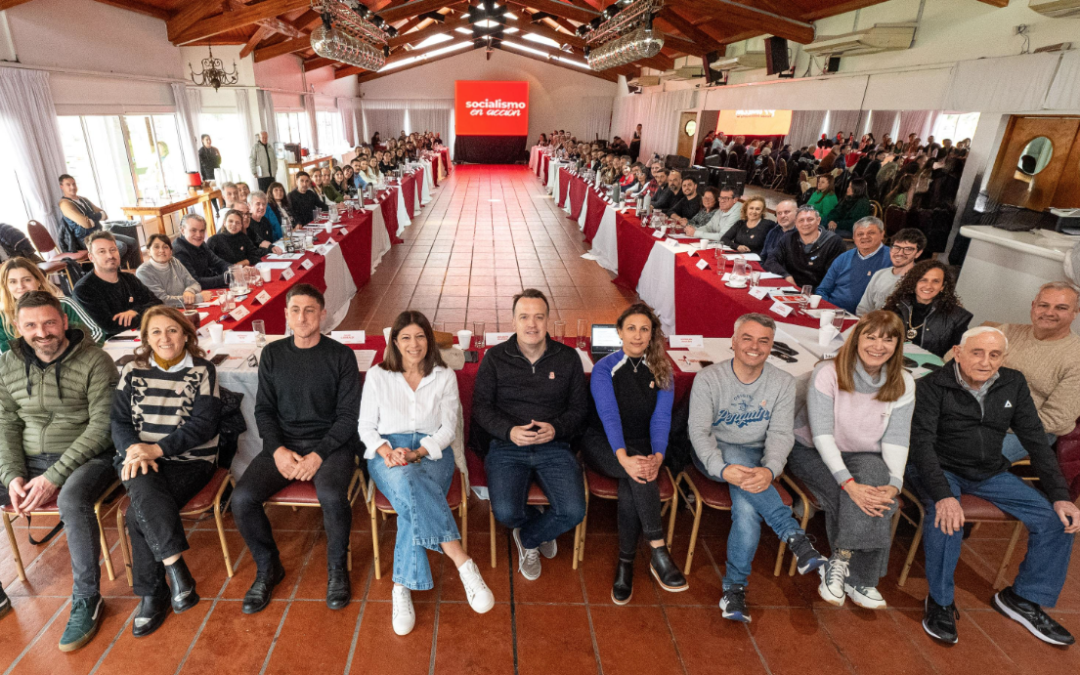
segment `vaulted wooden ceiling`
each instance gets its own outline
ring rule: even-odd
[[[103,3],[165,20],[169,39],[174,45],[242,44],[241,56],[252,54],[257,62],[292,53],[303,59],[307,70],[334,66],[336,78],[358,75],[361,83],[461,53],[468,48],[441,53],[444,48],[471,38],[454,30],[469,25],[462,16],[469,8],[469,0],[361,0],[369,8],[398,29],[399,35],[389,41],[392,52],[386,63],[403,63],[386,71],[370,72],[317,56],[310,47],[309,34],[321,21],[308,0],[95,0]],[[815,39],[813,21],[881,3],[886,0],[668,0],[653,24],[665,35],[665,46],[659,55],[630,65],[598,72],[587,71],[560,59],[569,59],[582,64],[585,41],[575,34],[576,27],[595,18],[605,6],[605,0],[504,0],[519,19],[506,24],[519,30],[503,39],[525,45],[532,51],[510,49],[506,51],[614,81],[620,73],[629,77],[639,74],[641,66],[664,70],[672,68],[675,58],[686,55],[699,56],[724,49],[725,45],[767,33],[805,44]],[[422,41],[443,33],[459,40],[416,48]],[[528,33],[560,43],[561,48],[522,39]],[[0,0],[1,10],[33,0]],[[979,0],[1000,7],[1003,0]],[[431,17],[436,13],[444,15],[441,23]]]

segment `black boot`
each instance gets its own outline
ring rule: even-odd
[[[11,603],[9,598],[3,590],[2,586],[0,586],[0,617],[4,616],[11,611],[12,607]]]
[[[669,592],[680,592],[688,590],[688,584],[684,576],[672,560],[666,546],[662,545],[652,549],[650,565],[650,571],[662,588]]]
[[[132,629],[133,636],[137,638],[145,637],[156,631],[166,619],[172,606],[169,590],[165,587],[161,593],[142,597],[138,606]]]
[[[242,608],[243,613],[250,614],[260,612],[269,604],[274,587],[282,582],[285,575],[285,571],[279,560],[275,559],[272,564],[272,569],[268,574],[258,573],[252,585],[244,598]]]
[[[632,596],[633,590],[633,571],[634,563],[633,559],[627,560],[620,556],[617,566],[615,578],[613,585],[611,594],[612,600],[616,605],[624,605],[628,604]]]
[[[328,581],[326,601],[329,608],[333,610],[338,610],[347,606],[351,599],[351,587],[349,575],[347,569],[330,569],[328,573]]]
[[[195,606],[200,599],[196,591],[196,583],[189,571],[182,556],[174,564],[165,566],[171,589],[171,601],[174,612],[178,614],[188,610]]]

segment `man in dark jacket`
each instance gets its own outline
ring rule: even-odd
[[[831,231],[820,227],[820,215],[814,207],[804,206],[797,210],[795,229],[782,236],[765,264],[766,271],[782,275],[790,283],[798,286],[809,285],[815,288],[821,283],[834,259],[846,251],[846,247],[842,239]]]
[[[36,263],[44,262],[37,252],[33,245],[24,233],[15,227],[5,223],[0,223],[0,263],[14,257],[24,257]]]
[[[918,381],[910,441],[908,481],[925,506],[924,544],[929,595],[925,602],[923,627],[930,636],[948,643],[957,642],[954,572],[961,552],[965,515],[959,499],[964,493],[984,499],[1023,522],[1029,532],[1027,553],[1012,586],[997,593],[991,602],[998,611],[1024,626],[1042,641],[1057,645],[1071,645],[1075,638],[1041,609],[1041,605],[1054,606],[1066,580],[1074,533],[1080,531],[1080,510],[1073,503],[1054,453],[1049,444],[1024,377],[1019,371],[1001,367],[1009,343],[1002,332],[992,326],[968,330],[953,351],[955,362]],[[1010,464],[1001,451],[1007,430],[1012,429],[1029,455],[1040,485],[1038,491],[1009,471]]]
[[[104,332],[107,338],[129,330],[139,330],[143,313],[151,307],[162,304],[161,300],[140,281],[135,274],[120,271],[120,253],[116,241],[109,231],[96,231],[85,239],[94,271],[84,277],[74,286],[73,295],[89,316]]]
[[[525,578],[534,581],[541,573],[539,553],[550,559],[556,555],[556,537],[580,524],[585,514],[584,490],[581,470],[569,443],[583,428],[590,405],[581,360],[574,349],[547,337],[546,327],[549,305],[542,291],[527,289],[513,299],[515,335],[507,341],[486,351],[473,388],[473,420],[491,438],[485,462],[491,506],[496,519],[512,528],[519,555],[519,568]],[[551,504],[542,512],[526,504],[530,487],[534,480],[543,490]]]
[[[314,221],[314,212],[316,208],[327,210],[327,205],[312,187],[312,182],[308,173],[301,171],[296,174],[295,182],[298,187],[288,194],[288,201],[290,208],[290,214],[297,225],[306,225]]]
[[[189,214],[184,217],[181,227],[181,236],[176,238],[173,243],[174,255],[201,286],[203,290],[225,288],[225,273],[230,267],[229,263],[219,257],[205,245],[206,237],[206,223],[204,218],[196,214]]]
[[[652,200],[652,205],[655,211],[664,211],[674,206],[681,196],[681,173],[677,170],[671,170],[669,173],[665,168],[658,172],[654,170],[658,183],[661,187],[654,196]],[[667,182],[664,184],[665,178]]]

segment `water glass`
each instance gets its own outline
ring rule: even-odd
[[[577,320],[577,347],[580,349],[586,349],[588,345],[587,338],[589,328],[589,324],[587,320],[582,318]]]
[[[803,285],[801,288],[801,296],[798,302],[800,310],[805,314],[810,301],[810,297],[813,293],[813,287],[810,285]]]
[[[843,324],[845,319],[845,312],[842,310],[838,310],[834,316],[832,322],[833,327],[839,332],[837,333],[842,332],[843,328]]]
[[[750,271],[750,280],[749,284],[751,288],[755,288],[759,286],[760,282],[761,272],[759,271]]]
[[[436,321],[431,324],[433,332],[440,333],[445,331],[445,322],[440,321]]]
[[[566,323],[565,321],[558,320],[553,322],[552,331],[552,337],[557,341],[562,342],[565,337]]]
[[[716,258],[714,268],[717,275],[721,277],[726,273],[727,260],[723,256],[721,250],[715,250]]]
[[[485,335],[486,328],[484,321],[475,321],[473,324],[474,348],[479,350],[485,348],[486,333]]]
[[[252,320],[252,328],[256,335],[256,346],[261,347],[265,346],[266,342],[265,320]]]

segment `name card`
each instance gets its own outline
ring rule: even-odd
[[[487,332],[485,335],[485,344],[487,348],[507,341],[515,333],[511,332]]]
[[[286,281],[290,280],[295,276],[295,272],[290,268],[288,268],[283,270],[281,275],[281,279]]]
[[[652,236],[657,239],[663,239],[665,236],[665,231],[662,227],[662,229],[653,231]]]
[[[786,317],[794,310],[791,306],[775,300],[769,310],[782,317]]]
[[[301,267],[306,270],[311,270],[314,266],[314,262],[309,258],[301,262]]]
[[[756,299],[763,300],[768,294],[768,288],[760,286],[750,288],[749,294]]]
[[[260,304],[266,304],[271,299],[271,295],[265,289],[255,296],[254,301]]]
[[[670,237],[667,237],[664,241],[666,242],[665,243],[673,246],[677,246],[680,245],[680,242]]]
[[[708,269],[709,267],[707,261],[703,260],[699,260],[696,266],[698,269],[703,270],[703,271]],[[690,254],[693,255],[693,253]]]
[[[247,307],[241,305],[228,314],[234,320],[239,321],[247,317],[250,313]]]
[[[344,344],[364,344],[366,339],[366,332],[362,330],[358,331],[331,331],[330,336],[333,339]]]
[[[669,338],[669,346],[673,349],[703,348],[703,335],[671,335]]]
[[[320,255],[325,256],[332,250],[333,246],[329,244],[324,244],[316,247],[315,252]]]

